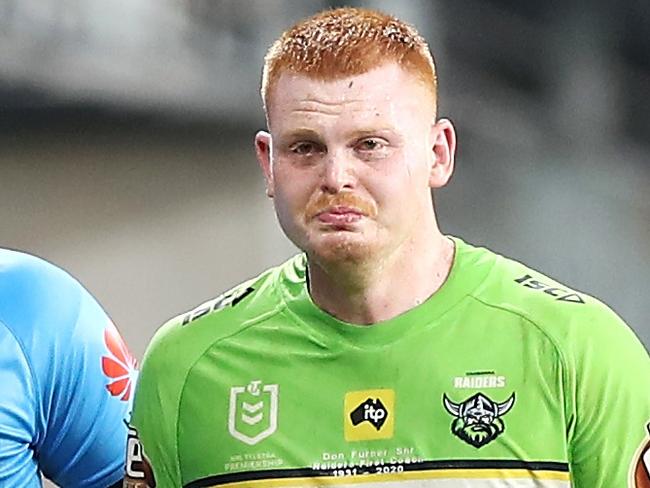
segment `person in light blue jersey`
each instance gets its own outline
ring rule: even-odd
[[[63,270],[39,258],[12,250],[0,249],[0,486],[4,488],[24,488],[41,487],[41,474],[63,488],[104,488],[121,486],[123,475],[123,456],[127,435],[126,421],[131,407],[132,392],[136,378],[136,362],[128,351],[117,330],[101,307],[83,286]]]

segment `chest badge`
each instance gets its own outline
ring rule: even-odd
[[[345,440],[349,442],[380,439],[388,439],[393,437],[395,417],[395,392],[391,389],[373,389],[347,392],[344,399],[344,416],[343,414]]]
[[[465,442],[477,448],[484,446],[492,441],[505,431],[505,421],[501,418],[510,411],[516,401],[514,392],[507,400],[501,403],[495,402],[482,393],[478,393],[459,403],[452,402],[446,394],[443,395],[443,403],[446,410],[455,417],[451,426],[451,432]]]
[[[275,384],[264,385],[260,380],[253,380],[246,386],[233,386],[230,391],[229,414],[228,426],[230,434],[235,438],[249,445],[254,445],[273,434],[277,428],[279,386]]]

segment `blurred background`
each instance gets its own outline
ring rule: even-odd
[[[157,327],[165,320],[278,263],[296,251],[280,232],[253,155],[253,134],[265,126],[258,91],[261,61],[268,44],[297,19],[342,2],[315,0],[0,0],[0,245],[37,254],[69,270],[93,292],[114,319],[138,359]],[[598,1],[584,2],[516,0],[368,0],[343,3],[383,9],[415,24],[429,42],[438,63],[441,114],[453,118],[460,136],[456,175],[449,186],[435,196],[443,230],[522,261],[569,285],[607,301],[650,345],[650,3],[645,0]]]

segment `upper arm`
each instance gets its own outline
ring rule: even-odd
[[[116,362],[128,363],[128,354],[123,346],[110,348],[105,336],[107,330],[114,332],[114,342],[122,342],[106,314],[90,294],[73,278],[63,270],[39,258],[18,252],[0,249],[0,486],[40,486],[39,471],[62,487],[104,488],[122,477],[123,451],[126,440],[125,417],[129,408],[128,398],[123,394],[115,397],[116,390],[129,390],[123,382],[109,390],[106,385],[122,380],[117,369],[102,371],[103,357],[117,357]],[[126,364],[126,379],[131,381],[132,365]]]
[[[57,372],[49,378],[50,392],[58,401],[49,413],[47,439],[42,443],[39,461],[44,475],[63,487],[105,488],[123,477],[123,463],[127,432],[125,421],[130,409],[131,391],[135,377],[135,363],[116,329],[100,306],[86,290],[77,284],[78,307],[75,314],[69,315],[70,324],[48,324],[71,332],[53,339],[52,370]]]
[[[37,410],[32,372],[21,346],[17,339],[4,324],[0,321],[0,384],[3,390],[0,399],[0,486],[25,486],[31,482],[36,483],[38,479],[38,470],[32,448],[37,439]]]
[[[615,314],[608,310],[599,314],[584,328],[587,333],[572,345],[575,373],[575,424],[570,441],[572,477],[576,488],[636,487],[630,483],[629,475],[637,461],[639,447],[647,436],[646,426],[650,418],[650,359],[643,346],[633,333]]]
[[[180,362],[175,362],[175,347],[164,338],[160,339],[160,332],[149,345],[142,364],[135,399],[132,422],[127,451],[126,486],[137,486],[136,481],[148,480],[150,486],[154,486],[151,480],[155,478],[155,486],[162,488],[182,486],[182,482],[177,445],[178,406],[183,382],[183,368]]]

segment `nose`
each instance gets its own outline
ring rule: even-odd
[[[322,172],[322,177],[321,190],[326,193],[337,193],[343,190],[354,188],[356,179],[354,173],[353,163],[346,156],[340,152],[330,152],[323,165]]]

